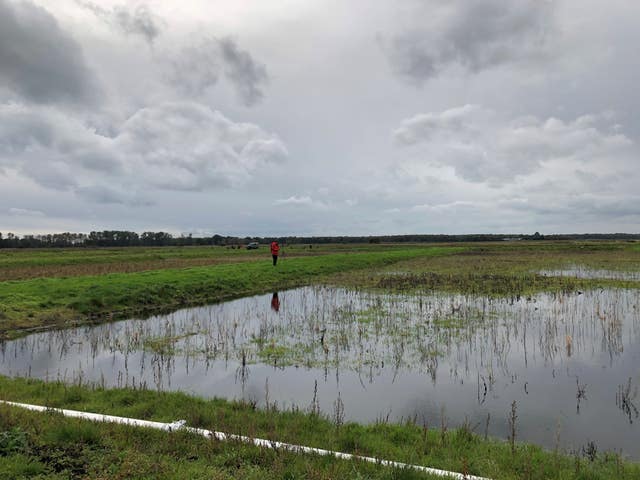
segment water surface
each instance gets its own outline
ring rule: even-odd
[[[186,309],[167,315],[36,334],[0,344],[0,373],[103,385],[108,387],[132,385],[164,390],[181,390],[209,397],[242,398],[262,405],[277,403],[280,408],[318,409],[334,417],[337,405],[344,406],[344,419],[363,422],[408,420],[438,428],[444,420],[450,429],[467,421],[481,436],[487,427],[490,436],[508,437],[508,415],[515,400],[517,409],[517,439],[576,452],[593,440],[599,451],[615,450],[639,460],[640,290],[610,289],[562,295],[542,294],[527,298],[495,300],[480,296],[437,294],[411,296],[389,295],[321,287],[308,287],[266,295],[256,296],[205,307]]]
[[[605,269],[595,269],[579,265],[572,265],[562,269],[552,270],[543,270],[539,272],[541,275],[555,277],[572,277],[586,279],[606,279],[619,280],[640,281],[640,271],[609,270]]]

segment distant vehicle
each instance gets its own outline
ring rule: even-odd
[[[257,242],[249,242],[251,243],[247,244],[246,249],[250,250],[253,249],[258,249],[259,247],[259,243]]]

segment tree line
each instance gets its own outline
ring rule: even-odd
[[[224,237],[217,235],[209,237],[175,236],[167,232],[144,232],[140,234],[132,231],[118,230],[106,230],[104,231],[93,231],[88,234],[66,232],[62,233],[35,235],[25,235],[21,236],[10,233],[4,234],[0,233],[0,248],[46,248],[69,247],[112,247],[135,246],[177,246],[200,245],[225,245],[236,237]]]
[[[229,246],[245,245],[250,242],[269,243],[274,240],[287,244],[368,243],[407,243],[474,242],[530,240],[640,240],[640,234],[615,233],[611,234],[562,234],[542,235],[538,232],[531,234],[464,234],[458,235],[436,234],[412,235],[354,236],[312,236],[256,237],[244,237],[215,235],[196,237],[189,235],[175,236],[166,232],[144,232],[140,234],[132,231],[118,230],[106,230],[104,231],[93,231],[88,234],[71,232],[37,235],[26,235],[20,236],[12,233],[0,234],[0,248],[49,248],[72,247],[112,247],[135,246]]]

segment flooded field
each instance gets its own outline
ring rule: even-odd
[[[150,389],[181,390],[201,395],[243,399],[264,406],[322,411],[337,422],[352,420],[366,422],[409,421],[435,429],[452,428],[467,424],[479,434],[508,438],[510,413],[516,405],[516,439],[574,451],[591,448],[620,451],[633,458],[640,459],[640,396],[640,290],[615,289],[503,299],[445,294],[413,295],[387,295],[323,287],[308,287],[179,311],[169,315],[37,334],[0,344],[0,374],[112,386],[143,386]]]
[[[553,277],[572,277],[586,279],[606,279],[619,280],[640,281],[640,272],[636,271],[621,271],[598,269],[594,269],[578,265],[574,265],[563,269],[555,270],[544,270],[539,272],[541,275]]]

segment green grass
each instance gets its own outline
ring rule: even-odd
[[[255,250],[237,249],[215,246],[161,247],[65,248],[31,249],[0,249],[0,273],[4,269],[28,266],[52,266],[86,264],[135,262],[145,262],[153,260],[242,257],[262,258],[269,255],[268,246],[264,245],[260,248]],[[369,252],[381,250],[380,245],[357,244],[317,245],[311,249],[304,245],[282,246],[282,252],[288,255],[320,255],[345,251],[354,252]],[[384,245],[383,250],[398,249],[407,249],[404,245]]]
[[[72,322],[85,322],[92,319],[119,318],[152,311],[174,309],[181,306],[199,304],[289,288],[308,284],[336,273],[352,270],[381,268],[392,263],[418,257],[428,257],[459,252],[462,248],[446,247],[412,247],[386,249],[378,247],[377,251],[352,252],[282,259],[275,269],[268,260],[179,269],[166,269],[143,272],[61,278],[45,278],[17,281],[0,282],[0,333],[10,337],[24,329],[52,325],[59,326]]]
[[[41,278],[101,275],[115,273],[127,273],[174,268],[183,268],[255,261],[261,261],[270,256],[267,245],[255,250],[247,250],[243,248],[217,247],[129,247],[107,248],[25,249],[0,249],[0,281]],[[305,256],[314,256],[345,252],[354,253],[378,252],[382,250],[407,249],[407,245],[387,245],[383,247],[367,244],[334,245],[319,245],[312,249],[310,245],[298,245],[284,246],[281,251],[281,255],[287,258]]]
[[[0,378],[0,398],[30,403],[168,422],[184,418],[188,425],[406,462],[490,477],[496,479],[640,479],[640,465],[626,462],[616,455],[600,453],[595,459],[549,452],[534,446],[516,444],[515,454],[508,443],[490,439],[485,441],[467,428],[442,432],[437,426],[376,424],[367,426],[349,423],[338,426],[329,419],[299,411],[258,410],[251,404],[218,400],[206,400],[182,394],[126,389],[103,390],[23,379]],[[96,424],[52,414],[35,413],[0,405],[0,472],[14,472],[14,478],[31,478],[42,472],[63,478],[393,478],[430,478],[416,472],[390,469],[358,462],[264,450],[241,444],[215,442],[183,433],[174,434],[107,424]],[[3,444],[3,435],[10,440]]]

